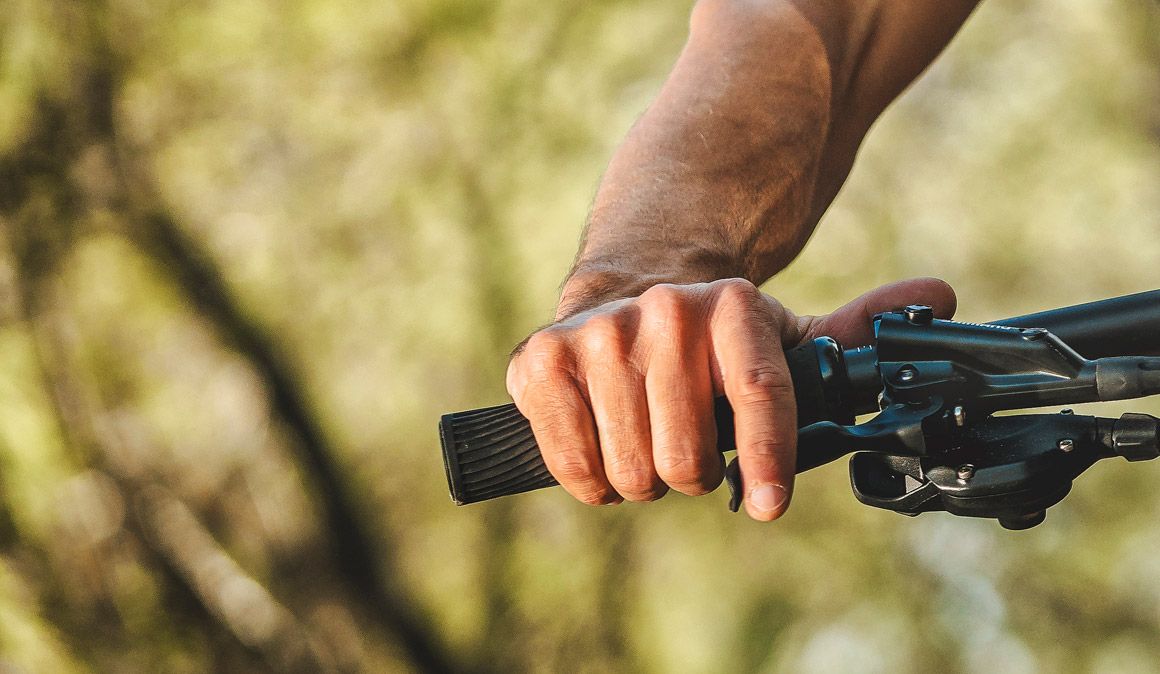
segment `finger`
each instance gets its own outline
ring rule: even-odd
[[[953,316],[957,306],[957,299],[954,291],[948,283],[936,278],[924,277],[900,281],[882,286],[862,295],[828,315],[810,319],[806,339],[827,335],[833,337],[846,347],[853,347],[871,343],[873,339],[873,317],[880,312],[895,310],[910,304],[922,304],[931,306],[938,318],[949,318]]]
[[[610,484],[621,496],[631,501],[650,501],[662,497],[667,490],[653,465],[649,413],[643,377],[633,364],[631,336],[635,333],[635,317],[622,313],[608,314],[588,320],[583,329],[587,385],[597,429],[604,470]]]
[[[760,293],[750,283],[731,280],[724,283],[713,309],[710,327],[713,357],[718,363],[722,387],[733,409],[736,441],[746,510],[753,519],[767,521],[778,518],[788,505],[794,479],[796,439],[796,404],[786,362],[780,346],[780,328]]]
[[[656,333],[666,335],[666,339],[656,342],[651,353],[645,380],[648,407],[652,430],[652,458],[659,476],[667,485],[687,495],[700,495],[710,492],[718,486],[723,478],[723,462],[717,447],[714,414],[714,394],[706,338],[696,328],[704,319],[686,304],[676,304],[655,318],[664,324],[650,326]]]
[[[556,480],[573,496],[584,503],[595,505],[620,502],[621,498],[608,481],[603,468],[595,422],[584,393],[574,377],[570,349],[563,340],[547,332],[535,334],[519,358],[519,364],[510,371],[517,373],[508,380],[518,385],[510,391],[517,406],[529,421],[546,466]]]

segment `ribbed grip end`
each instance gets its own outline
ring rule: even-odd
[[[548,471],[544,464],[529,423],[513,403],[498,406],[443,415],[439,425],[446,473],[452,499],[458,506],[529,491],[558,484]]]

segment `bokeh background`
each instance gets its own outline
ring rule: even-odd
[[[659,0],[396,0],[372,3],[349,0],[0,0],[0,672],[400,671],[771,672],[1151,672],[1160,667],[1160,465],[1108,462],[1093,469],[1039,529],[1021,533],[933,513],[912,520],[856,504],[840,462],[802,477],[789,515],[767,527],[727,513],[724,494],[592,510],[554,490],[458,509],[448,501],[435,428],[440,413],[502,402],[506,352],[550,315],[598,177],[617,142],[654,95],[683,43],[691,3]],[[960,291],[961,318],[983,320],[1160,287],[1160,8],[1142,0],[987,0],[950,49],[873,130],[850,182],[800,258],[766,288],[799,312],[824,312],[876,284],[911,275],[942,275]]]

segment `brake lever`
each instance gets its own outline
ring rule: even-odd
[[[854,452],[874,453],[887,455],[917,457],[925,456],[930,440],[944,438],[945,415],[943,400],[933,396],[925,404],[899,403],[888,406],[872,419],[858,425],[844,425],[826,421],[814,423],[799,430],[797,442],[797,464],[795,472],[800,473],[836,460]],[[743,498],[742,482],[738,458],[734,457],[726,468],[725,479],[730,491],[729,509],[734,512],[739,511]]]

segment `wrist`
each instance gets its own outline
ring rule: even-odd
[[[675,284],[689,284],[707,282],[725,278],[743,277],[739,264],[724,257],[705,254],[699,264],[674,265],[672,262],[632,267],[622,263],[579,261],[564,282],[556,313],[556,320],[562,320],[576,314],[612,301],[638,296],[653,286],[666,283]],[[764,280],[749,279],[756,284]]]
[[[557,306],[555,320],[560,321],[576,314],[612,301],[637,296],[651,285],[636,275],[608,270],[583,270],[576,268],[569,274],[562,287],[560,299]]]

